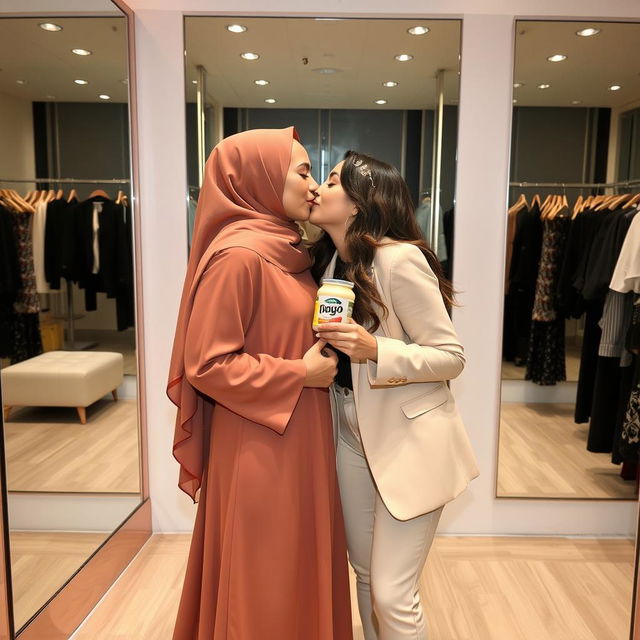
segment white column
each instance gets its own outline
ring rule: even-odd
[[[146,372],[146,391],[150,492],[152,502],[154,531],[190,530],[195,511],[189,498],[177,489],[178,466],[171,457],[175,409],[165,394],[175,323],[187,261],[185,95],[183,53],[184,49],[182,15],[177,11],[157,11],[139,10],[136,14],[136,62],[138,101],[140,176],[139,197],[141,228]]]

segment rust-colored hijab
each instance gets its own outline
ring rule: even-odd
[[[184,346],[195,294],[203,272],[215,253],[230,247],[241,246],[254,250],[267,260],[285,271],[298,273],[310,268],[310,258],[302,243],[297,225],[286,216],[282,202],[283,192],[294,139],[299,139],[293,127],[283,129],[250,130],[225,139],[214,148],[205,165],[204,178],[198,201],[192,243],[179,311],[170,367],[167,395],[178,408],[174,433],[173,454],[180,465],[179,486],[197,503],[197,494],[202,482],[208,430],[214,401],[196,390],[184,377]]]

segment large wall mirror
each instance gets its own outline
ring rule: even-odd
[[[136,339],[134,233],[132,212],[127,17],[107,0],[101,17],[40,17],[0,19],[0,254],[0,344],[3,417],[14,627],[18,633],[88,560],[142,501]],[[51,12],[66,10],[62,3]]]
[[[639,135],[640,85],[637,63],[640,52],[640,24],[518,21],[516,25],[512,140],[505,278],[501,414],[496,496],[503,498],[638,500],[638,400],[640,331],[639,280],[627,277],[640,231],[640,217],[636,216],[640,195]],[[613,585],[629,617],[632,579],[630,575]],[[633,540],[621,550],[633,564]]]
[[[450,276],[453,254],[454,202],[459,88],[460,22],[452,20],[367,20],[239,18],[188,17],[185,21],[187,124],[189,193],[188,234],[190,239],[204,161],[215,144],[224,137],[251,128],[273,128],[295,125],[310,155],[315,179],[321,183],[349,148],[368,153],[396,166],[406,179],[414,199],[418,221]],[[286,52],[280,43],[287,41]]]

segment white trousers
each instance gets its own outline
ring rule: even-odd
[[[419,591],[420,577],[444,507],[407,521],[396,520],[387,510],[378,492],[361,446],[355,405],[352,391],[336,386],[339,421],[339,434],[337,452],[337,466],[346,530],[349,560],[356,574],[358,602],[365,640],[427,640],[427,631]]]

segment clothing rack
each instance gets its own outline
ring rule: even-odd
[[[67,283],[66,294],[67,292],[67,311],[66,315],[67,327],[67,339],[64,344],[64,350],[77,351],[89,349],[97,345],[95,342],[83,342],[77,343],[75,339],[75,319],[72,284],[69,280],[65,279]],[[81,184],[130,184],[130,179],[119,178],[99,179],[63,178],[50,177],[46,178],[24,178],[12,179],[0,178],[0,183],[36,183]]]
[[[557,187],[562,188],[604,188],[627,187],[640,185],[640,179],[631,180],[607,183],[573,183],[569,182],[565,183],[549,182],[510,182],[509,187],[532,188],[536,187],[553,188]]]
[[[130,183],[130,179],[86,179],[64,178],[58,178],[50,177],[48,178],[28,178],[10,179],[0,178],[0,183],[29,183],[52,182],[59,183],[92,184],[126,184]]]

